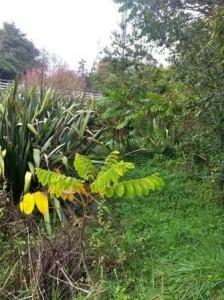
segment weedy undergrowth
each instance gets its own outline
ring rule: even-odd
[[[36,175],[39,182],[43,187],[43,191],[38,191],[34,193],[26,193],[20,203],[20,209],[26,215],[30,215],[34,210],[35,206],[44,217],[48,232],[51,235],[50,217],[51,211],[49,203],[57,199],[58,209],[59,211],[58,216],[62,216],[63,212],[62,207],[70,203],[70,208],[73,212],[74,219],[79,231],[76,246],[80,244],[80,262],[79,266],[84,270],[86,281],[92,281],[89,274],[88,265],[86,261],[86,227],[89,222],[94,222],[100,225],[100,217],[98,217],[98,206],[101,202],[109,198],[116,197],[120,198],[125,197],[140,197],[148,195],[150,191],[160,189],[164,186],[164,182],[158,173],[140,178],[136,179],[122,179],[129,171],[135,168],[133,163],[120,160],[118,151],[113,151],[105,160],[101,168],[99,168],[88,158],[80,154],[76,154],[74,162],[74,166],[77,177],[69,177],[63,174],[53,171],[36,168]]]

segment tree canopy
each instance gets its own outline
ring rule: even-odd
[[[140,29],[143,36],[147,36],[149,41],[156,41],[161,45],[169,45],[180,39],[181,36],[186,32],[186,28],[196,19],[202,17],[211,15],[214,9],[224,4],[224,0],[113,0],[120,5],[120,11],[122,12],[126,11],[130,20]]]
[[[16,74],[25,72],[28,69],[32,68],[37,64],[37,60],[39,52],[36,48],[32,42],[27,39],[25,34],[20,31],[15,25],[14,23],[4,23],[2,29],[0,29],[0,78],[5,79],[15,79]]]

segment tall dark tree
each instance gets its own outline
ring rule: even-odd
[[[25,34],[20,31],[15,25],[14,23],[4,23],[2,29],[0,29],[0,78],[5,79],[14,79],[17,74],[20,74],[33,67],[37,64],[37,60],[39,52],[35,47],[33,43],[27,39]]]
[[[77,70],[78,75],[82,78],[86,78],[88,74],[88,71],[86,65],[86,60],[82,59],[78,62],[78,72]]]

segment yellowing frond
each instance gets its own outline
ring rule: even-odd
[[[60,198],[66,199],[65,194],[68,193],[74,193],[72,194],[79,193],[85,195],[86,195],[86,190],[84,184],[79,180],[75,178],[65,176],[65,175],[58,173],[45,170],[38,168],[37,167],[36,172],[37,176],[40,183],[44,186],[48,186],[48,190],[51,196],[55,196],[58,198],[62,197]],[[71,200],[71,197],[68,198]]]

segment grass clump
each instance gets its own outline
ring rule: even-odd
[[[224,299],[224,248],[223,241],[224,225],[223,221],[224,213],[219,205],[215,203],[215,193],[210,180],[199,181],[195,178],[187,175],[183,168],[183,162],[153,159],[136,169],[131,176],[143,176],[150,171],[159,170],[166,183],[164,190],[149,195],[140,199],[127,199],[113,203],[110,208],[113,212],[113,217],[111,222],[107,224],[107,232],[94,232],[92,239],[92,243],[98,256],[99,267],[103,263],[104,268],[99,268],[104,293],[94,299],[119,299],[123,300],[130,299],[148,300],[159,299],[182,299],[186,300],[211,299]]]

